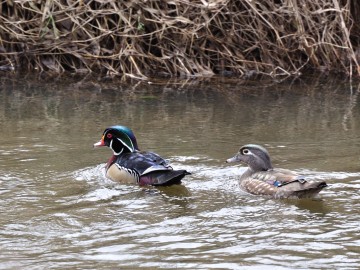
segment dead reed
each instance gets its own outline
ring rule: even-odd
[[[333,70],[344,72],[350,76],[360,75],[360,3],[356,0],[276,0],[272,1],[260,0],[173,0],[169,1],[155,0],[77,0],[0,0],[0,69],[21,70],[35,70],[61,73],[67,71],[78,73],[96,72],[105,75],[122,75],[143,79],[158,75],[185,76],[200,76],[218,74],[240,75],[265,74],[275,76],[298,74],[306,69]]]

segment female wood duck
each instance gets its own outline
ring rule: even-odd
[[[313,197],[320,192],[323,188],[327,186],[326,182],[313,180],[307,181],[304,177],[286,169],[274,169],[271,164],[270,157],[267,150],[261,146],[252,144],[248,144],[241,147],[238,153],[233,157],[227,160],[228,163],[233,162],[243,162],[249,166],[243,175],[242,174],[239,180],[240,186],[246,192],[256,195],[267,195],[276,198],[309,198]]]
[[[117,125],[106,128],[100,141],[94,144],[94,147],[107,146],[113,150],[113,155],[106,164],[106,176],[112,180],[124,183],[136,183],[142,186],[145,185],[152,185],[156,186],[165,185],[180,184],[183,177],[189,174],[186,170],[174,170],[165,160],[155,153],[151,152],[140,151],[134,134],[128,127]]]

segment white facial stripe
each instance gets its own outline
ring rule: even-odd
[[[132,153],[133,149],[129,147],[126,143],[124,143],[121,139],[117,138],[124,146],[126,146]],[[131,145],[133,148],[133,145],[131,141],[130,139]]]
[[[122,149],[119,153],[115,153],[115,150],[114,153],[115,155],[119,155],[123,152],[124,148],[122,148]]]
[[[124,148],[121,148],[123,149],[119,152],[118,153],[114,151],[113,147],[112,149],[113,140],[113,138],[110,142],[110,146],[109,144],[110,147],[113,151],[114,155],[119,155],[123,152]]]

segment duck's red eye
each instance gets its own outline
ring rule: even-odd
[[[112,138],[112,134],[108,133],[107,136],[107,138],[111,139]]]

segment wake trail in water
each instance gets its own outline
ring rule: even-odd
[[[239,193],[238,180],[241,175],[245,172],[246,167],[240,165],[236,166],[229,166],[221,161],[215,160],[205,156],[172,156],[168,161],[174,169],[185,169],[192,174],[185,177],[182,182],[182,185],[194,191],[221,191],[230,194],[234,194]],[[73,177],[76,181],[84,181],[97,188],[83,197],[83,199],[92,201],[108,199],[114,197],[134,192],[138,192],[145,188],[134,185],[122,184],[107,179],[105,173],[105,164],[101,164],[80,169],[72,173]],[[309,179],[316,180],[326,180],[334,192],[339,192],[343,188],[350,187],[352,188],[360,186],[360,172],[334,172],[318,171],[306,169],[293,170]],[[340,181],[351,178],[350,182],[348,181]]]

